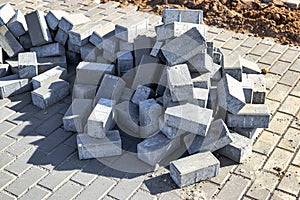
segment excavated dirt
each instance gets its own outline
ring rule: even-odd
[[[300,8],[296,9],[289,8],[280,0],[264,0],[264,2],[269,1],[269,3],[263,3],[259,0],[114,0],[121,3],[119,7],[124,7],[130,4],[134,4],[138,6],[138,10],[149,12],[161,15],[165,6],[167,6],[184,9],[200,9],[204,11],[204,20],[205,24],[238,32],[248,34],[252,34],[259,37],[272,37],[279,43],[300,46]]]

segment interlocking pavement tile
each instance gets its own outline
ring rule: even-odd
[[[166,192],[162,194],[161,195],[159,199],[162,200],[171,200],[169,199],[176,200],[180,200],[183,198],[175,191],[170,191]]]
[[[298,57],[300,53],[299,50],[295,50],[290,48],[288,50],[283,53],[283,55],[278,59],[282,61],[291,63],[295,61]]]
[[[267,44],[261,43],[260,43],[254,47],[250,52],[250,54],[256,55],[260,57],[266,53],[272,46]]]
[[[278,189],[283,190],[281,191],[287,192],[294,195],[299,197],[298,194],[299,196],[300,186],[299,188],[300,180],[300,174],[299,176],[300,169],[299,167],[293,166],[291,165],[288,169],[281,181],[279,185],[278,184]]]
[[[237,167],[237,164],[233,161],[229,159],[222,156],[218,158],[220,162],[220,167],[219,171],[218,176],[212,178],[209,180],[221,186],[223,186],[226,181],[227,181],[231,174],[229,173],[235,170],[234,169]]]
[[[132,200],[141,200],[139,199],[148,200],[155,200],[156,198],[157,197],[153,196],[150,194],[141,190],[140,190],[136,192],[131,199]]]
[[[206,181],[202,181],[199,183],[195,184],[185,187],[184,191],[182,193],[184,192],[188,197],[187,199],[191,198],[192,199],[214,199],[214,197],[219,190],[219,186],[216,184]],[[183,195],[182,195],[183,197],[185,196]]]
[[[275,191],[273,195],[270,200],[296,200],[296,197],[290,195],[286,193],[276,190]]]
[[[244,46],[240,46],[238,47],[234,50],[231,52],[231,54],[236,56],[238,56],[236,57],[241,56],[241,57],[246,56],[244,55],[250,51],[252,49]]]
[[[273,174],[266,172],[265,172],[262,171],[257,174],[256,178],[248,191],[246,195],[255,199],[258,199],[262,200],[267,199],[270,197],[271,193],[275,188],[276,184],[278,183],[279,177]]]
[[[290,94],[294,96],[300,97],[300,81],[299,81]]]
[[[300,150],[298,150],[298,152],[295,156],[292,162],[292,164],[300,167]]]
[[[101,199],[113,188],[116,183],[112,180],[105,177],[99,176],[97,178],[79,194],[75,199],[78,200],[86,200],[87,198],[90,199]],[[139,199],[143,199],[145,198],[141,198]]]
[[[300,59],[297,59],[291,66],[289,69],[297,72],[300,72]]]
[[[280,139],[280,136],[277,135],[273,133],[267,131],[263,131],[256,141],[253,146],[253,151],[257,152],[264,155],[269,156],[272,151],[273,150]]]
[[[48,119],[43,122],[39,127],[37,127],[35,131],[40,134],[45,136],[49,136],[51,133],[57,129],[62,126],[62,121],[63,115],[59,114],[55,114]]]
[[[278,75],[273,74],[269,73],[268,72],[265,76],[265,79],[266,87],[268,90],[272,90],[277,83],[280,79],[280,76]],[[261,68],[267,68],[269,67],[264,67],[258,66]],[[257,64],[260,65],[260,64],[261,63]]]
[[[240,45],[243,41],[244,40],[233,38],[231,38],[221,47],[225,49],[233,50],[239,46],[240,46]]]
[[[14,143],[15,143],[15,140],[9,137],[4,136],[0,136],[0,152],[2,152]]]
[[[273,117],[270,122],[269,127],[267,130],[277,134],[282,135],[285,131],[291,122],[292,122],[293,118],[291,115],[285,114],[280,112],[276,112],[276,113]]]
[[[6,152],[1,152],[0,155],[0,170],[4,168],[10,164],[15,160],[15,157],[11,155]]]
[[[300,107],[299,108],[300,103],[300,99],[299,97],[289,96],[288,96],[282,104],[280,108],[279,109],[280,113],[281,112],[295,116],[297,113]]]
[[[143,182],[145,177],[142,176],[130,179],[122,178],[117,184],[109,193],[109,195],[117,199],[129,199],[134,193],[141,185]]]
[[[223,31],[219,33],[217,37],[214,39],[217,40],[225,42],[229,40],[234,34],[232,31],[223,30]]]
[[[285,170],[289,164],[290,160],[292,159],[293,153],[289,152],[289,151],[278,148],[275,148],[275,149],[265,164],[265,165],[263,168],[263,169],[273,173],[277,173]]]
[[[4,121],[10,117],[11,116],[15,114],[15,111],[9,108],[5,107],[4,107],[0,109],[0,123]]]
[[[2,108],[10,103],[10,100],[8,99],[0,99],[0,108]]]
[[[244,58],[245,59],[247,60],[255,63],[259,60],[260,56],[248,53],[248,54],[245,55]]]
[[[282,102],[286,97],[292,88],[292,87],[286,85],[280,84],[276,84],[274,88],[270,91],[267,97],[267,98],[277,101]]]
[[[7,193],[4,193],[3,191],[1,192],[0,193],[0,199],[3,200],[14,200],[17,199],[13,196]]]
[[[221,191],[220,191],[216,197],[216,199],[228,200],[237,199],[241,199],[241,198],[244,194],[249,186],[251,182],[251,181],[245,178],[240,176],[232,175],[229,180],[224,186]]]
[[[266,98],[265,101],[266,104],[268,105],[270,113],[272,114],[270,115],[274,115],[279,107],[280,105],[280,103],[276,101],[272,100]]]
[[[80,193],[83,188],[79,185],[71,181],[69,181],[67,182],[48,198],[49,200],[66,199],[72,199]]]
[[[295,152],[298,148],[300,144],[300,131],[294,128],[290,127],[284,135],[279,144],[277,145],[280,147],[290,151]]]
[[[243,176],[248,178],[253,179],[256,177],[257,172],[263,165],[267,157],[263,155],[253,152],[250,157],[246,160],[242,164],[238,165],[237,169],[235,170],[235,174]]]
[[[50,192],[40,187],[36,186],[34,186],[21,197],[20,200],[38,199],[46,199],[50,194]]]
[[[300,129],[300,111],[299,111],[292,123],[291,126],[292,127],[299,129]]]
[[[284,84],[290,86],[294,86],[298,81],[300,77],[300,72],[296,72],[288,70],[283,76],[279,82],[279,83]]]
[[[280,54],[286,51],[287,50],[289,46],[287,45],[282,45],[278,43],[274,44],[270,50],[271,52],[280,53]]]
[[[244,47],[252,48],[256,46],[261,40],[260,38],[256,37],[248,37],[242,44],[241,46],[246,46]]]
[[[0,190],[1,190],[12,182],[15,178],[14,176],[3,171],[0,171],[0,178],[1,176],[0,181]]]
[[[278,53],[273,52],[269,51],[263,55],[259,60],[258,62],[261,63],[267,64],[271,65],[274,64],[275,60],[276,62],[277,60],[280,56],[280,54]]]
[[[29,187],[30,188],[33,187],[35,184],[47,174],[47,172],[37,167],[33,167],[27,171],[22,175],[16,179],[13,183],[6,187],[5,190],[19,197],[27,191]]]
[[[281,75],[281,76],[289,69],[290,63],[284,62],[282,61],[278,61],[274,63],[270,69],[269,72],[275,74]]]

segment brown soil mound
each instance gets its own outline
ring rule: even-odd
[[[171,6],[177,8],[200,9],[204,11],[204,20],[205,24],[227,29],[242,33],[250,33],[260,37],[273,37],[276,41],[281,43],[300,46],[300,8],[294,9],[289,8],[279,0],[274,0],[268,3],[262,3],[258,0],[115,0],[121,3],[121,7],[125,6],[129,4],[134,4],[138,6],[138,10],[150,12],[161,15],[165,6]]]

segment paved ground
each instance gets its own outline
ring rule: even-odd
[[[255,143],[252,156],[243,164],[239,165],[223,157],[219,157],[221,164],[220,174],[211,180],[190,186],[181,190],[177,188],[168,175],[168,169],[160,168],[156,173],[140,174],[127,173],[115,170],[95,160],[83,161],[78,160],[74,134],[64,131],[62,127],[62,117],[71,101],[70,96],[59,103],[45,110],[40,110],[31,104],[29,94],[24,94],[0,101],[0,200],[19,198],[24,199],[41,199],[45,198],[54,199],[153,199],[182,199],[187,198],[202,199],[282,199],[286,200],[299,198],[300,178],[300,153],[299,149],[300,141],[300,49],[276,44],[267,39],[263,40],[210,27],[209,34],[209,39],[214,41],[216,45],[222,47],[227,59],[237,59],[239,55],[258,63],[261,68],[270,68],[270,72],[266,75],[268,92],[267,101],[272,113],[270,128],[263,131]],[[54,9],[62,9],[70,11],[79,10],[90,14],[89,9],[98,9],[95,5],[86,6],[82,3],[78,5],[72,1],[53,1],[47,0],[35,2],[31,0],[15,0],[9,2],[14,4],[16,9],[23,9],[29,11],[37,8],[45,10]],[[119,157],[110,158],[105,160],[113,166],[120,166],[125,161],[137,159],[128,152]]]

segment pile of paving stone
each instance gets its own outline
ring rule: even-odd
[[[153,167],[172,155],[178,149],[184,146],[190,155],[170,162],[170,174],[175,183],[181,187],[216,176],[219,170],[220,162],[212,153],[218,153],[240,163],[251,155],[253,141],[260,129],[268,127],[270,115],[268,108],[264,103],[266,90],[264,77],[256,64],[241,58],[229,65],[224,66],[224,56],[219,48],[215,48],[212,42],[208,42],[206,38],[207,27],[202,24],[203,13],[199,10],[182,10],[166,8],[162,18],[148,14],[138,12],[132,7],[117,12],[129,12],[118,19],[117,14],[93,21],[81,14],[70,14],[60,11],[51,11],[45,15],[38,10],[24,16],[6,4],[0,8],[2,24],[0,28],[1,37],[0,42],[3,49],[10,58],[6,62],[16,62],[9,65],[14,74],[0,79],[1,98],[18,93],[31,90],[33,104],[41,108],[45,108],[57,102],[69,94],[70,84],[64,80],[67,74],[66,63],[77,64],[72,103],[63,117],[64,130],[80,133],[76,136],[80,159],[98,158],[122,155],[122,143],[119,130],[131,136],[144,139],[137,146],[137,157]],[[12,13],[8,20],[7,13]]]

